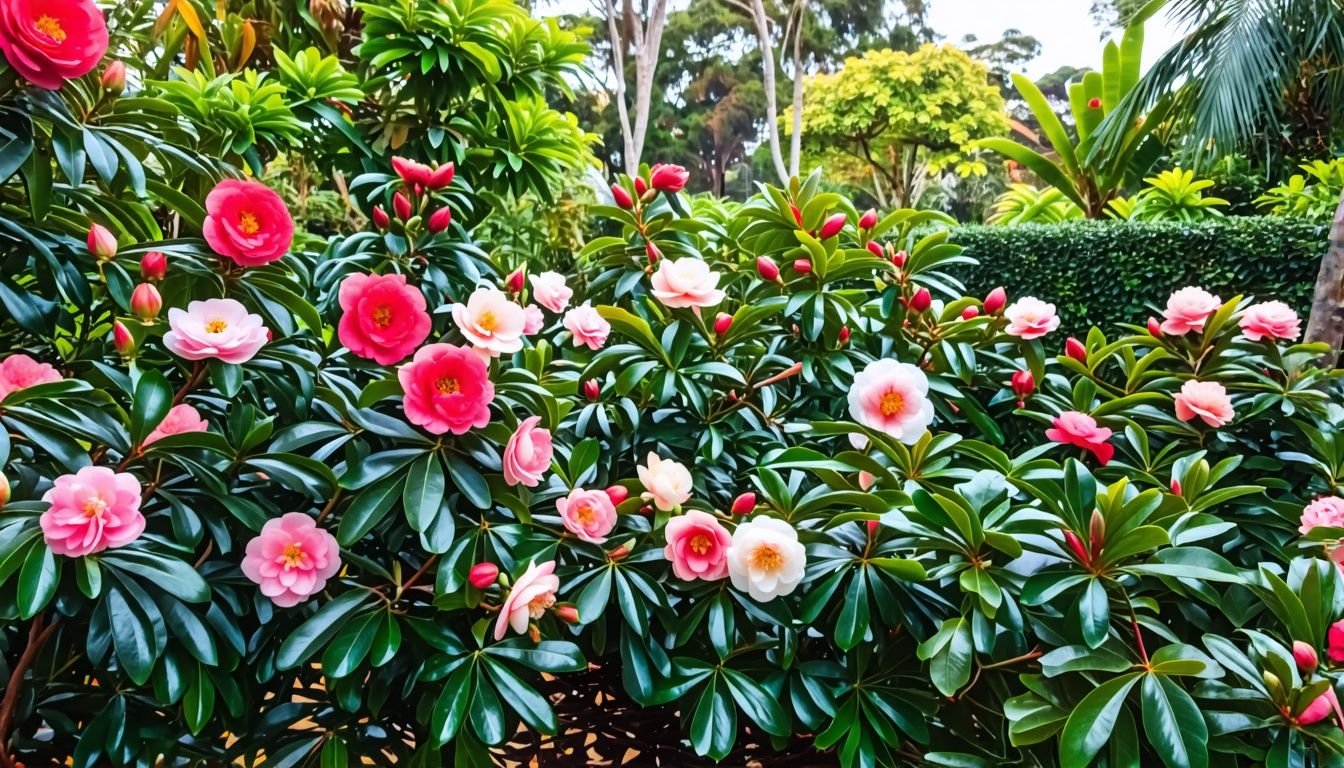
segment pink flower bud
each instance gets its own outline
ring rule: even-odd
[[[1035,389],[1035,385],[1034,378],[1030,372],[1026,370],[1020,370],[1013,373],[1011,379],[1011,388],[1015,396],[1022,400],[1031,395]]]
[[[868,536],[871,540],[876,537],[879,529],[879,521],[875,519],[870,519],[865,522]]]
[[[648,188],[646,183],[642,177],[635,177],[634,182],[635,194],[641,197],[647,192]]]
[[[646,244],[646,255],[650,265],[655,265],[662,257],[661,251],[656,244],[649,240]]]
[[[525,267],[521,266],[511,272],[506,278],[506,289],[511,293],[518,293],[523,290],[525,282]]]
[[[878,222],[877,212],[873,209],[868,209],[861,217],[858,223],[859,228],[865,230],[872,229]]]
[[[393,203],[394,212],[398,218],[404,221],[409,219],[412,214],[412,209],[410,201],[403,192],[399,191],[394,194]]]
[[[0,474],[0,509],[11,499],[11,487],[9,482],[5,475]]]
[[[100,84],[107,91],[113,95],[119,95],[125,90],[127,75],[127,71],[124,62],[117,60],[109,64],[104,70],[100,78]]]
[[[679,193],[685,186],[689,178],[689,173],[683,166],[672,164],[656,164],[651,168],[650,177],[650,185],[656,190],[671,194]]]
[[[1162,335],[1160,324],[1154,317],[1150,317],[1147,322],[1147,329],[1150,335],[1156,338],[1160,338]]]
[[[634,202],[632,196],[624,187],[619,184],[611,184],[611,192],[615,202],[618,207],[628,210],[633,208]]]
[[[629,497],[629,490],[623,486],[617,485],[613,485],[605,489],[605,492],[611,501],[613,505],[619,505]]]
[[[381,205],[375,205],[372,211],[372,220],[375,226],[381,230],[385,230],[390,225],[390,220],[388,215]]]
[[[585,396],[590,402],[594,402],[599,399],[601,392],[599,383],[594,379],[589,379],[584,382],[583,387]]]
[[[802,258],[794,260],[792,267],[795,271],[801,274],[808,274],[812,272],[812,264],[809,259]]]
[[[93,223],[89,230],[87,238],[87,246],[89,253],[101,262],[109,261],[115,258],[118,248],[117,240],[110,230],[97,223]]]
[[[983,302],[983,307],[986,313],[992,315],[996,315],[1005,307],[1007,300],[1006,292],[1003,287],[995,287],[986,297]]]
[[[837,337],[839,344],[843,345],[847,343],[851,337],[851,329],[847,326],[842,326],[839,330]]]
[[[114,347],[120,355],[126,358],[132,357],[136,350],[134,337],[126,326],[120,321],[115,321],[113,328],[113,341]]]
[[[721,335],[727,332],[730,328],[734,317],[730,314],[721,312],[716,315],[714,326],[714,333]]]
[[[580,618],[577,609],[574,605],[562,605],[554,608],[554,614],[558,620],[566,624],[572,625],[576,625],[580,623]]]
[[[1315,670],[1318,664],[1318,656],[1316,650],[1309,644],[1300,640],[1294,642],[1292,648],[1294,659],[1299,670],[1304,674],[1309,674]]]
[[[440,190],[450,185],[455,176],[455,164],[451,162],[438,166],[430,173],[425,185],[432,190]]]
[[[899,268],[903,268],[906,264],[908,260],[908,253],[903,250],[898,250],[892,257],[892,263]]]
[[[979,316],[980,312],[979,308],[973,305],[967,307],[962,311],[961,316],[963,320],[968,320],[973,319]]]
[[[730,510],[733,515],[744,516],[750,514],[758,504],[755,492],[745,492],[735,498],[732,503]]]
[[[448,228],[451,222],[451,211],[449,207],[445,206],[434,211],[430,216],[428,220],[428,228],[431,233],[438,234],[442,232]]]
[[[499,569],[496,564],[489,562],[481,562],[472,566],[468,575],[468,582],[477,589],[484,590],[496,583],[499,575]]]
[[[1172,494],[1178,496],[1182,496],[1182,486],[1179,480],[1173,477],[1170,483],[1170,489]]]
[[[1327,631],[1327,645],[1326,652],[1330,661],[1337,664],[1344,663],[1344,618],[1331,624]]]
[[[758,274],[762,279],[774,282],[779,276],[779,268],[769,256],[760,256],[756,261],[756,266]]]
[[[630,552],[629,547],[623,544],[608,552],[608,558],[613,562],[622,560],[628,556]]]
[[[803,218],[800,209],[794,204],[790,203],[789,208],[793,218],[798,228],[803,228]]]
[[[1073,531],[1065,530],[1063,534],[1066,543],[1068,547],[1072,552],[1082,563],[1086,564],[1090,563],[1091,558],[1086,549],[1082,541]]]
[[[167,264],[165,255],[158,251],[152,251],[143,255],[140,262],[140,272],[143,280],[154,281],[162,280],[166,276]]]
[[[428,183],[432,172],[430,167],[404,157],[394,156],[391,161],[394,171],[408,187],[422,187]]]
[[[836,213],[829,217],[825,220],[820,231],[820,239],[828,239],[837,235],[842,231],[847,221],[847,219],[844,213]]]
[[[156,287],[150,283],[139,283],[133,290],[130,301],[131,311],[144,322],[149,323],[158,317],[162,307],[162,299]]]
[[[1303,726],[1315,724],[1325,719],[1335,712],[1339,705],[1333,688],[1328,688],[1311,702],[1296,718],[1296,723]]]
[[[1087,359],[1087,351],[1084,345],[1077,339],[1073,337],[1066,338],[1064,350],[1067,356],[1081,363],[1086,363]]]
[[[919,313],[928,309],[931,305],[931,295],[927,288],[919,287],[909,301],[909,309],[913,312]]]
[[[870,240],[865,244],[865,248],[874,256],[880,258],[884,258],[884,252],[882,246],[876,241]]]

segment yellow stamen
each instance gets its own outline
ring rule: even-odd
[[[769,544],[761,544],[750,554],[750,565],[752,569],[769,573],[779,570],[783,564],[783,555],[776,546]]]
[[[301,562],[303,558],[303,550],[295,543],[289,543],[283,551],[282,557],[287,567],[297,567]]]
[[[689,546],[692,551],[699,555],[705,554],[710,548],[711,544],[709,538],[704,534],[696,534],[691,540]]]
[[[880,403],[880,407],[881,413],[885,416],[892,416],[901,413],[904,409],[904,398],[900,393],[893,391],[889,391],[882,396]]]
[[[594,522],[595,518],[595,513],[591,506],[585,504],[578,507],[575,511],[574,516],[579,523],[586,526]]]
[[[541,618],[545,613],[545,611],[553,606],[556,602],[554,593],[547,592],[532,599],[528,604],[529,614],[530,618],[535,619]]]
[[[91,519],[97,517],[101,517],[107,507],[107,503],[102,499],[98,497],[94,497],[85,501],[82,508],[83,513],[85,517]]]
[[[220,333],[228,328],[228,324],[225,320],[219,319],[209,321],[205,326],[205,331],[208,333]]]
[[[483,330],[489,332],[493,332],[497,324],[497,320],[492,312],[485,312],[480,317],[477,324]]]
[[[243,211],[240,215],[240,219],[239,226],[242,232],[247,235],[252,235],[259,231],[260,226],[256,217],[251,211]]]
[[[442,377],[436,381],[435,385],[438,392],[443,395],[449,395],[458,393],[461,389],[457,379],[450,377]]]
[[[392,317],[392,313],[389,307],[385,306],[379,306],[372,311],[371,316],[373,322],[375,326],[381,329],[387,328],[391,323]]]
[[[58,43],[62,43],[66,40],[67,36],[58,19],[44,14],[35,20],[35,27],[37,31]]]

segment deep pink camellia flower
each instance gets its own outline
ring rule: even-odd
[[[1326,650],[1328,658],[1334,663],[1344,663],[1344,618],[1331,624],[1327,631],[1327,645]]]
[[[1163,312],[1164,319],[1160,325],[1161,331],[1167,334],[1180,336],[1190,332],[1203,332],[1207,319],[1222,306],[1220,299],[1201,288],[1194,286],[1189,286],[1176,291],[1169,297],[1166,308]]]
[[[582,540],[597,544],[604,543],[617,522],[617,513],[609,495],[603,490],[587,490],[577,487],[566,497],[557,499],[556,507],[565,528]]]
[[[163,337],[164,345],[175,355],[190,360],[218,359],[226,363],[239,364],[248,362],[268,342],[269,330],[264,327],[260,316],[249,313],[241,303],[232,299],[210,299],[190,302],[186,310],[171,308],[168,313],[169,330]]]
[[[340,342],[358,356],[373,360],[381,365],[391,365],[403,360],[414,352],[426,339],[431,329],[431,318],[426,310],[427,304],[422,292],[417,288],[408,284],[403,274],[373,275],[353,272],[343,280],[338,290],[338,300],[343,313],[338,323],[337,334]]]
[[[858,423],[889,435],[906,444],[913,444],[923,437],[934,417],[934,407],[928,396],[928,379],[924,372],[916,366],[891,359],[879,359],[869,364],[856,375],[848,393],[849,414]]]
[[[523,420],[508,440],[503,453],[502,463],[505,482],[511,486],[523,485],[529,487],[536,487],[550,465],[553,454],[553,445],[551,431],[538,426],[541,420],[541,416],[532,416]]]
[[[258,267],[279,260],[290,249],[295,231],[293,219],[279,194],[262,183],[250,180],[226,179],[215,186],[206,199],[207,216],[203,225],[203,236],[212,249],[243,267]]]
[[[1336,528],[1344,528],[1344,499],[1333,496],[1326,496],[1315,500],[1306,506],[1301,515],[1299,532],[1303,535],[1307,534],[1314,528],[1320,526]]]
[[[341,563],[338,543],[330,533],[318,527],[312,517],[302,513],[293,512],[267,521],[258,535],[248,542],[240,568],[247,578],[259,585],[261,594],[271,599],[279,607],[291,607],[297,605],[325,588],[327,581],[339,571]]]
[[[172,407],[168,412],[163,420],[143,441],[142,447],[146,447],[163,438],[173,435],[207,431],[209,426],[193,406],[183,403]]]
[[[605,345],[611,330],[611,324],[599,314],[597,310],[590,305],[586,303],[566,313],[562,322],[563,326],[571,333],[575,346],[585,345],[592,350],[599,350]]]
[[[650,184],[653,189],[663,192],[675,194],[681,191],[685,186],[689,178],[689,173],[683,166],[671,164],[657,164],[652,167],[650,174]]]
[[[25,354],[17,353],[0,360],[0,401],[4,400],[11,393],[32,386],[60,381],[64,377],[54,368],[48,364],[40,362]]]
[[[1292,308],[1280,301],[1270,301],[1253,305],[1246,310],[1238,322],[1244,336],[1251,341],[1270,340],[1296,340],[1300,335],[1300,320]]]
[[[0,51],[10,66],[24,79],[43,89],[58,90],[66,80],[81,77],[94,69],[106,53],[109,43],[109,36],[104,16],[92,0],[0,0]]]
[[[473,428],[483,427],[490,422],[490,406],[495,394],[493,383],[489,380],[487,367],[482,357],[472,350],[449,344],[439,343],[427,345],[418,350],[413,359],[398,370],[398,378],[404,391],[403,406],[408,420],[434,434],[452,433],[458,435],[464,434]]]
[[[675,576],[684,581],[703,580],[710,581],[724,579],[728,574],[727,551],[732,542],[731,535],[723,525],[710,514],[697,510],[691,510],[684,514],[670,518],[665,527],[665,540],[664,556],[671,564]]]
[[[1072,445],[1092,452],[1102,466],[1106,465],[1114,455],[1114,448],[1108,441],[1112,435],[1112,429],[1099,426],[1092,416],[1076,411],[1068,411],[1062,413],[1052,421],[1053,427],[1045,432],[1048,439],[1058,443]]]
[[[1177,417],[1183,421],[1191,421],[1197,417],[1210,427],[1218,428],[1232,420],[1234,416],[1233,407],[1224,387],[1216,382],[1203,382],[1192,380],[1186,382],[1175,396],[1175,409]]]
[[[534,561],[529,563],[527,569],[514,583],[513,587],[501,606],[492,635],[496,641],[503,640],[510,629],[519,634],[526,634],[532,621],[540,618],[555,605],[557,593],[560,587],[559,579],[554,574],[556,563],[552,560],[539,565]]]
[[[118,472],[106,467],[89,466],[76,472],[58,477],[42,499],[51,506],[41,514],[39,523],[46,543],[53,553],[69,557],[80,557],[128,544],[138,538],[146,526],[140,510],[142,488],[138,480],[131,474]]]

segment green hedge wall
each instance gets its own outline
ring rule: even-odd
[[[1118,322],[1142,323],[1164,305],[1171,291],[1195,283],[1225,299],[1241,293],[1286,301],[1305,317],[1321,257],[1327,245],[1328,225],[1283,217],[1231,217],[1202,224],[1080,221],[1049,225],[989,226],[962,226],[951,235],[980,266],[957,271],[972,295],[980,295],[998,285],[1006,286],[1011,300],[1027,294],[1056,304],[1062,318],[1062,330],[1075,335],[1095,324],[1112,335]]]

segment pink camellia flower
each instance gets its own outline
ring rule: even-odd
[[[690,474],[686,467],[679,462],[661,458],[655,453],[649,452],[646,464],[637,467],[637,474],[646,491],[642,496],[646,501],[653,501],[656,507],[663,511],[671,511],[689,499],[691,495],[693,482]]]
[[[575,346],[586,345],[592,350],[601,349],[605,344],[611,329],[610,323],[604,318],[590,304],[586,303],[567,312],[563,319],[563,325],[571,333]]]
[[[489,380],[487,366],[483,359],[470,349],[441,343],[427,345],[416,352],[411,362],[398,369],[398,378],[404,391],[403,406],[408,420],[434,434],[451,433],[461,435],[473,428],[484,427],[490,420],[490,406],[495,394],[493,383]]]
[[[206,199],[207,216],[203,225],[203,236],[212,249],[243,267],[258,267],[278,260],[290,249],[295,231],[294,222],[281,197],[274,191],[262,183],[250,180],[226,179],[215,186]]]
[[[45,541],[54,554],[71,557],[80,557],[127,544],[137,539],[145,529],[145,520],[140,510],[142,488],[138,480],[132,474],[116,472],[108,467],[89,466],[76,472],[58,477],[42,499],[50,505],[42,514],[39,521]]]
[[[539,565],[530,561],[526,570],[514,583],[513,587],[501,607],[495,624],[493,636],[496,641],[503,640],[510,629],[519,634],[526,634],[531,622],[542,617],[546,611],[555,605],[557,593],[560,587],[559,580],[554,574],[556,563],[552,560]]]
[[[1327,645],[1326,650],[1328,658],[1335,663],[1344,663],[1344,618],[1331,624],[1327,631]]]
[[[477,288],[469,297],[467,301],[454,304],[452,308],[453,320],[463,334],[477,349],[494,357],[504,353],[513,353],[522,348],[522,338],[526,320],[523,308],[508,299],[505,294],[492,286]]]
[[[1010,322],[1005,330],[1007,334],[1030,340],[1042,337],[1058,328],[1060,321],[1053,304],[1028,296],[1017,300],[1004,311],[1004,315]]]
[[[676,194],[684,188],[689,178],[689,173],[683,166],[672,164],[656,164],[651,168],[650,177],[650,185],[653,189],[663,192]]]
[[[934,407],[928,396],[928,380],[923,371],[913,365],[890,359],[879,359],[869,364],[855,377],[848,394],[849,413],[855,422],[888,434],[906,444],[913,444],[923,437],[934,417]]]
[[[1112,430],[1098,425],[1094,418],[1087,414],[1075,411],[1068,411],[1062,413],[1052,421],[1053,427],[1045,432],[1048,439],[1058,443],[1072,445],[1092,452],[1102,466],[1106,465],[1114,455],[1114,447],[1107,442],[1112,435]]]
[[[1231,421],[1234,415],[1232,404],[1223,385],[1216,382],[1203,382],[1192,380],[1186,382],[1175,396],[1175,409],[1177,417],[1183,421],[1190,421],[1197,417],[1201,419],[1209,426],[1217,428]]]
[[[241,364],[250,360],[268,342],[269,330],[263,326],[261,316],[250,314],[242,304],[232,299],[209,299],[189,303],[187,309],[171,308],[168,313],[169,331],[163,335],[164,345],[174,354],[188,360],[218,359],[226,363]]]
[[[597,544],[602,544],[617,522],[617,513],[609,495],[603,490],[587,490],[576,487],[567,497],[557,499],[556,506],[565,528],[582,540]]]
[[[1300,320],[1291,307],[1281,301],[1269,301],[1250,306],[1240,318],[1239,325],[1245,337],[1253,342],[1263,339],[1276,340],[1296,340],[1300,335]]]
[[[408,284],[404,275],[397,274],[379,275],[352,273],[341,282],[338,294],[339,303],[343,313],[339,321],[337,332],[339,340],[356,355],[384,365],[395,364],[413,353],[427,337],[431,328],[431,319],[426,309],[426,300],[419,289]]]
[[[60,0],[56,2],[41,0],[0,0],[0,52],[19,76],[39,87],[48,90],[58,90],[65,80],[81,77],[94,69],[106,53],[109,43],[109,36],[104,16],[93,0]]]
[[[142,444],[143,448],[162,438],[178,434],[208,431],[209,425],[194,407],[188,404],[179,404],[170,409],[163,420],[158,426],[147,435]]]
[[[532,287],[533,297],[538,304],[555,313],[563,312],[568,305],[573,295],[573,290],[566,285],[566,278],[561,274],[550,270],[529,276],[529,281]]]
[[[15,353],[0,361],[0,401],[4,400],[11,393],[32,386],[60,381],[63,378],[59,372],[49,364],[42,363],[25,354]]]
[[[684,514],[671,518],[665,526],[666,545],[664,549],[664,557],[671,562],[673,571],[677,578],[686,581],[701,579],[708,581],[719,580],[728,575],[727,551],[732,542],[732,536],[723,525],[710,514],[697,510],[691,510]]]
[[[540,308],[535,305],[529,304],[524,310],[524,315],[525,321],[523,330],[523,334],[527,336],[531,336],[541,331],[545,323],[544,316]]]
[[[508,440],[503,453],[503,477],[509,486],[524,485],[531,488],[538,485],[545,471],[549,468],[553,453],[552,437],[549,430],[537,427],[542,417],[532,416],[520,422],[518,427]]]
[[[1344,499],[1333,496],[1319,498],[1307,505],[1302,512],[1301,518],[1300,533],[1305,535],[1318,526],[1337,528],[1344,528]]]
[[[269,598],[279,607],[292,607],[324,589],[328,580],[337,574],[341,566],[340,551],[336,539],[327,531],[318,527],[314,519],[304,513],[292,512],[267,521],[259,534],[248,542],[240,568],[247,578],[259,585],[261,594]]]
[[[1162,332],[1173,335],[1184,335],[1190,332],[1203,332],[1207,319],[1221,307],[1221,299],[1196,286],[1189,286],[1178,290],[1169,297],[1160,327]]]
[[[677,259],[664,259],[651,279],[652,293],[661,303],[670,308],[699,307],[711,307],[723,301],[725,293],[717,288],[720,274],[712,271],[707,263],[695,257],[684,257]]]

